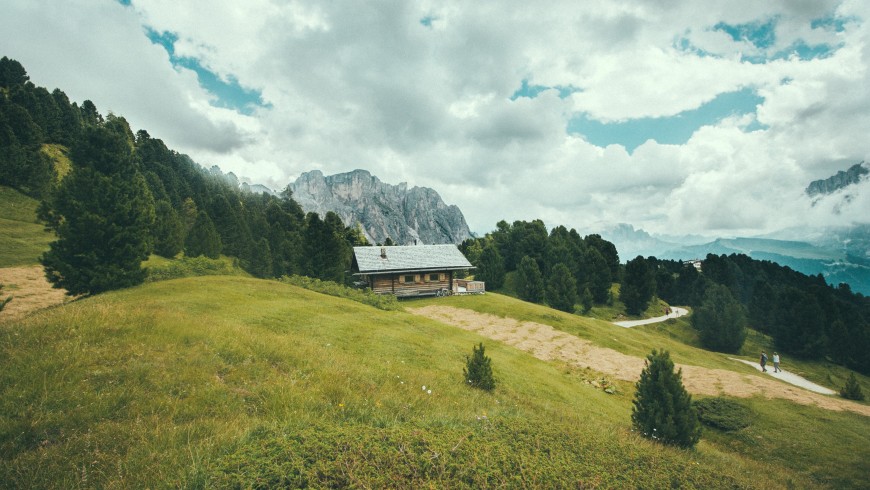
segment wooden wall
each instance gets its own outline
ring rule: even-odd
[[[438,272],[408,274],[368,275],[368,282],[369,286],[376,294],[392,294],[398,297],[420,296],[435,295],[442,290],[450,290],[452,282],[452,271]],[[438,274],[438,280],[432,280],[430,274]],[[406,282],[406,276],[413,276],[413,281]]]

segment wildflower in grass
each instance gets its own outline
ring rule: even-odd
[[[430,388],[428,391],[427,389],[427,394],[431,395],[432,391]]]
[[[424,384],[422,387],[423,392],[424,391],[426,390],[426,386]]]

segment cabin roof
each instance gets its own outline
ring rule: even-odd
[[[454,244],[437,245],[391,246],[380,247],[376,246],[354,247],[354,270],[361,274],[394,273],[418,271],[457,270],[474,268]]]

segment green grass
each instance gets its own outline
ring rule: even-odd
[[[54,236],[44,230],[44,226],[40,224],[36,218],[37,201],[20,193],[8,187],[0,186],[0,267],[7,267],[36,265],[41,254],[48,249],[48,244],[54,240]]]
[[[164,281],[76,301],[0,327],[0,486],[48,488],[101,487],[240,487],[305,486],[486,488],[491,487],[718,488],[861,487],[866,481],[870,427],[867,418],[758,399],[748,401],[757,416],[751,427],[732,434],[706,433],[696,450],[679,450],[648,442],[630,431],[631,385],[623,382],[612,396],[584,381],[587,374],[535,359],[531,355],[465,331],[399,311],[386,311],[281,283],[241,277],[211,276]],[[633,334],[654,346],[677,347],[678,343],[655,333],[624,329],[610,331],[604,322],[562,314],[494,294],[447,298],[442,304],[466,305],[523,318],[543,318],[567,329],[605,340],[612,336],[625,349],[645,355],[650,348],[630,339]],[[464,386],[461,373],[473,345],[483,340],[499,385],[491,394]]]
[[[57,144],[43,144],[41,150],[41,152],[49,157],[54,162],[54,166],[58,179],[62,179],[72,170],[72,163],[68,156],[69,150],[65,146]]]
[[[152,254],[146,261],[142,263],[142,267],[148,270],[147,282],[152,282],[173,279],[211,275],[222,275],[251,277],[240,266],[237,259],[221,255],[218,259],[213,259],[203,256],[191,257],[166,258]]]

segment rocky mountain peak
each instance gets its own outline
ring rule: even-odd
[[[394,185],[385,183],[365,170],[359,169],[350,172],[328,176],[317,170],[305,172],[289,186],[294,198],[306,212],[315,212],[322,215],[330,211],[335,212],[349,226],[359,224],[367,238],[374,243],[383,243],[388,236],[397,245],[423,243],[427,244],[458,243],[472,236],[462,213],[456,205],[446,205],[435,190],[416,186],[409,189],[407,182]]]
[[[806,193],[811,197],[821,194],[829,194],[860,181],[862,177],[870,172],[865,165],[865,161],[852,166],[846,171],[840,171],[836,174],[824,180],[818,180],[811,182],[806,189]]]

